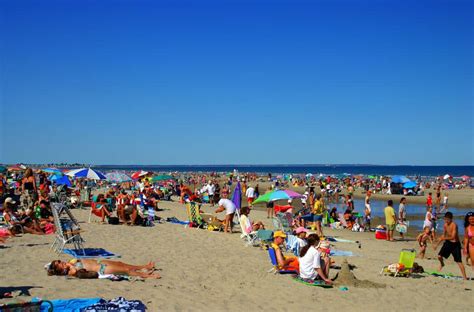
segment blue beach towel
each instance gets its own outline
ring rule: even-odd
[[[85,251],[85,255],[84,255],[82,250],[72,249],[65,249],[64,248],[63,253],[67,254],[79,259],[84,258],[82,259],[93,258],[120,258],[121,256],[110,252],[102,248],[85,248],[84,251]]]
[[[354,253],[353,255],[352,251],[335,250],[331,250],[330,252],[330,256],[340,256],[347,257],[354,256]]]
[[[53,304],[53,312],[79,312],[83,309],[98,303],[102,298],[76,298],[74,299],[64,299],[50,300]],[[41,306],[41,312],[47,312],[50,304],[44,303]],[[35,298],[34,301],[38,301],[40,299]]]
[[[167,218],[166,221],[171,223],[184,225],[188,225],[189,223],[189,221],[182,221],[174,217],[170,217],[172,218]]]

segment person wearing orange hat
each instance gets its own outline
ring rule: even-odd
[[[271,246],[275,251],[276,258],[278,263],[279,270],[289,270],[299,272],[299,265],[298,258],[291,256],[285,256],[281,250],[280,246],[285,242],[286,234],[282,231],[277,231],[273,233],[274,240]]]

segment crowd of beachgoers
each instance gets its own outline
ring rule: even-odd
[[[429,245],[435,250],[441,245],[438,256],[441,271],[445,259],[451,256],[458,265],[463,278],[467,278],[462,259],[474,269],[474,213],[466,212],[464,227],[464,237],[459,237],[459,230],[450,211],[447,190],[460,190],[472,187],[470,177],[453,177],[449,175],[438,177],[370,176],[344,175],[280,175],[232,172],[226,173],[197,173],[109,172],[104,174],[89,168],[63,170],[55,168],[33,169],[18,165],[9,167],[0,167],[0,189],[2,220],[0,231],[0,243],[5,244],[7,240],[23,234],[44,235],[55,235],[64,230],[54,211],[57,203],[72,209],[79,208],[90,210],[89,222],[94,221],[101,223],[132,226],[149,226],[161,222],[179,222],[189,227],[204,227],[211,230],[233,233],[237,227],[241,237],[251,244],[264,245],[273,252],[276,271],[295,273],[304,283],[332,284],[329,273],[332,263],[329,238],[325,234],[325,228],[376,233],[376,237],[392,242],[397,232],[403,240],[407,234],[406,202],[409,195],[426,197],[426,212],[422,230],[416,238],[419,258],[423,258]],[[86,259],[74,258],[69,262],[54,260],[47,264],[46,270],[49,275],[64,275],[80,278],[95,278],[103,276],[130,276],[142,278],[160,278],[153,261],[139,266],[108,259]],[[392,199],[387,200],[383,225],[374,226],[371,206],[373,194],[398,194],[402,196],[396,207]],[[165,219],[160,217],[160,203],[175,200],[188,208],[188,220]],[[266,209],[266,217],[273,221],[274,229],[266,228],[264,220],[254,220],[251,216],[254,209]],[[355,191],[362,191],[364,198],[364,207],[357,212],[354,206],[354,195]],[[201,210],[202,204],[216,207],[213,215],[206,214]],[[330,205],[335,202],[343,203],[344,209],[340,211]],[[437,231],[436,223],[442,224],[443,231]]]

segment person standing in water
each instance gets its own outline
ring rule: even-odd
[[[365,207],[364,211],[365,217],[365,225],[364,230],[366,231],[370,231],[371,223],[371,208],[370,204],[371,190],[367,191],[365,198]]]

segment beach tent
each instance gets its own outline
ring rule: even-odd
[[[106,179],[105,175],[98,171],[94,170],[90,168],[82,168],[73,170],[67,172],[66,175],[73,177],[80,178],[86,178],[96,180],[104,180]]]
[[[406,176],[392,176],[392,183],[405,183],[410,182],[410,178],[409,180]]]

